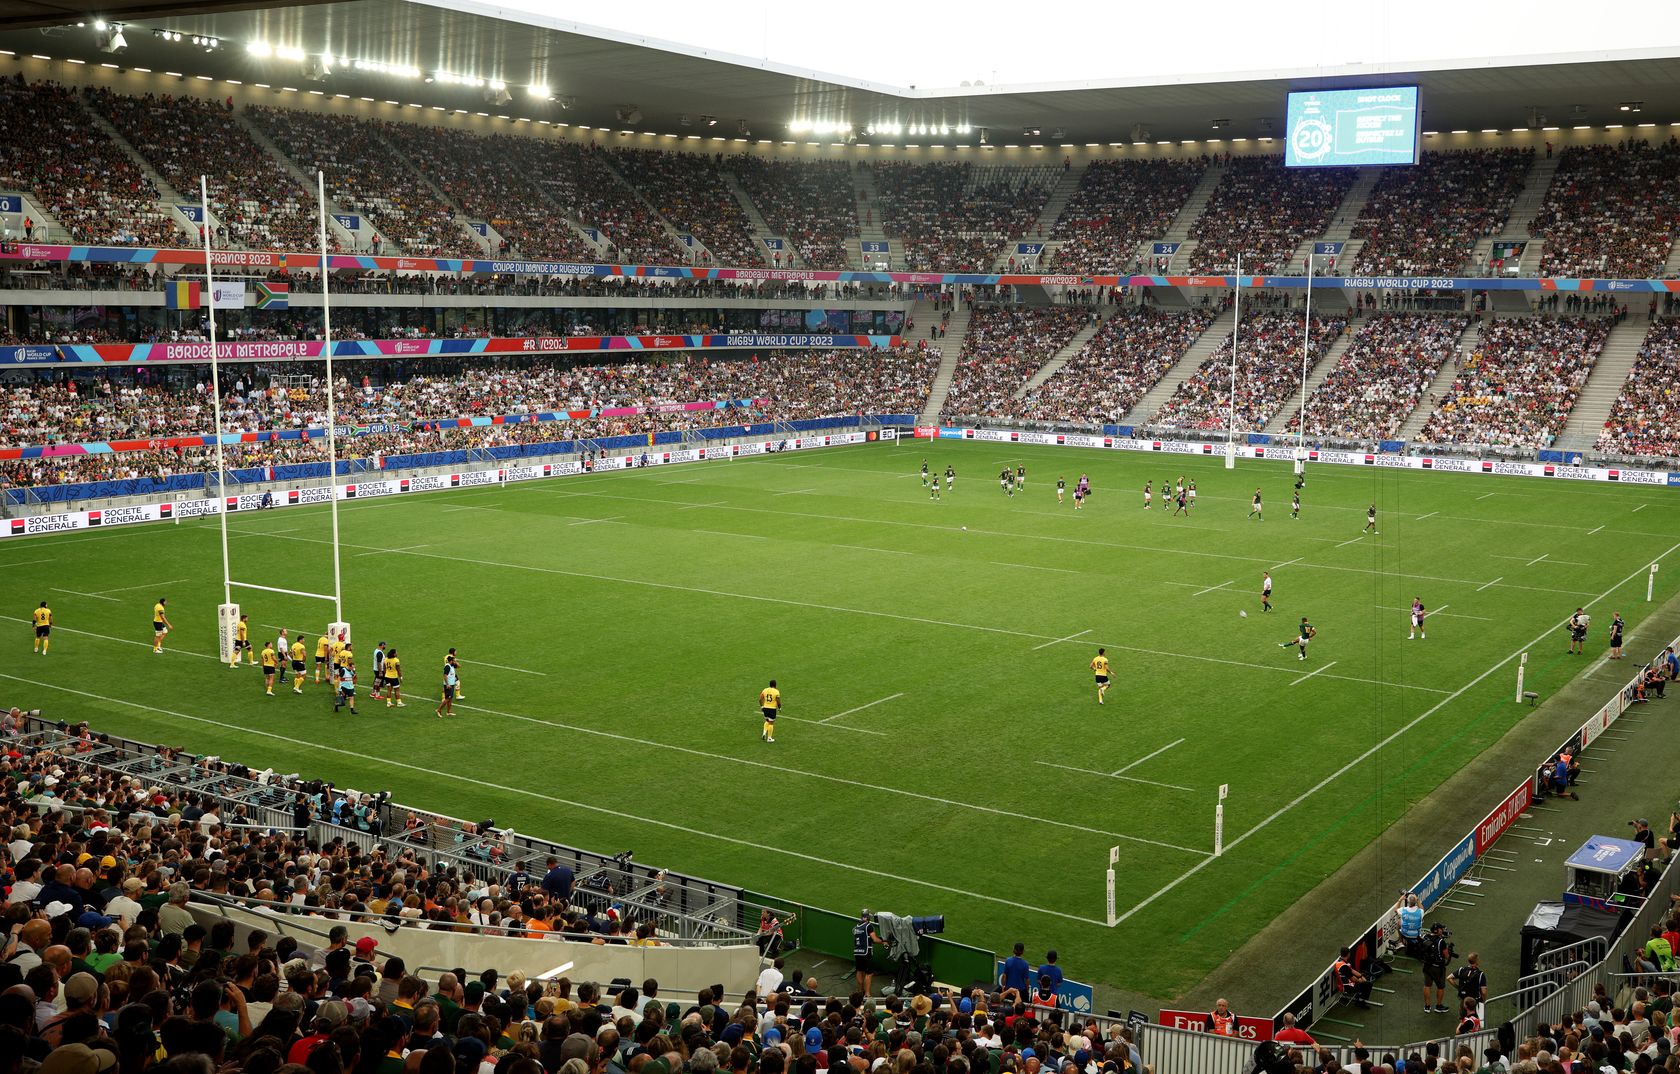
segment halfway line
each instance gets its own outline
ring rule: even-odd
[[[1053,639],[1033,647],[1032,651],[1037,651],[1047,647],[1076,639],[1092,633],[1092,629],[1088,629],[1078,633],[1062,638]]]
[[[1340,661],[1332,661],[1320,667],[1292,681],[1291,686],[1297,685],[1309,679],[1333,666]]]

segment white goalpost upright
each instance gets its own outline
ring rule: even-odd
[[[218,649],[223,663],[231,663],[242,607],[232,599],[234,588],[282,594],[332,602],[332,616],[326,628],[327,635],[351,642],[350,625],[343,616],[338,517],[336,433],[336,411],[333,391],[332,352],[324,191],[324,175],[318,172],[324,353],[326,362],[327,434],[329,460],[329,484],[334,494],[329,499],[332,531],[331,548],[333,571],[332,593],[326,594],[236,580],[232,579],[228,531],[228,505],[224,451],[212,248],[207,176],[201,175],[201,204],[208,317],[219,506],[224,602],[217,607]]]

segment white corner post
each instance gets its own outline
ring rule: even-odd
[[[1647,603],[1652,602],[1654,597],[1654,581],[1660,565],[1654,561],[1650,566],[1648,575],[1647,592]]]
[[[1228,784],[1221,784],[1218,791],[1218,799],[1216,804],[1214,834],[1214,857],[1222,856],[1223,841],[1224,802],[1228,795]]]
[[[1116,868],[1120,849],[1117,845],[1110,848],[1108,867],[1106,871],[1106,920],[1109,927],[1114,927],[1117,923],[1116,900]]]
[[[1523,652],[1520,657],[1517,673],[1515,696],[1514,700],[1520,704],[1523,700],[1528,652]]]

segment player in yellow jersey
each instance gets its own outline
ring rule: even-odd
[[[293,676],[295,694],[301,694],[306,675],[306,666],[307,648],[304,638],[301,634],[291,645],[289,654]]]
[[[772,679],[759,696],[759,701],[763,719],[761,738],[766,742],[774,743],[774,732],[775,722],[782,706],[782,699],[776,680]]]
[[[53,618],[52,613],[46,601],[42,601],[39,606],[32,614],[35,636],[34,651],[45,656],[50,642],[50,634]]]
[[[332,672],[334,682],[338,682],[343,676],[345,669],[353,665],[353,655],[351,645],[342,632],[333,647],[333,663]]]
[[[338,681],[340,669],[343,665],[343,656],[346,646],[342,638],[332,638],[329,642],[329,678],[335,686]]]
[[[318,638],[314,655],[314,680],[318,685],[322,682],[323,669],[327,665],[330,653],[332,641],[328,635],[324,634]]]
[[[166,611],[167,598],[160,596],[154,606],[153,622],[154,642],[153,650],[154,654],[161,654],[163,650],[163,642],[171,627]]]
[[[1105,704],[1105,695],[1110,683],[1110,662],[1106,655],[1105,649],[1100,647],[1097,654],[1091,662],[1090,666],[1094,674],[1099,705]]]
[[[252,664],[257,663],[257,657],[251,646],[248,634],[249,627],[248,620],[248,615],[242,615],[236,627],[236,636],[233,643],[230,669],[235,669],[239,666],[241,652],[247,653]]]
[[[384,664],[385,699],[388,707],[407,707],[401,696],[401,664],[397,649],[393,647],[386,654]]]
[[[272,644],[266,643],[262,651],[260,660],[264,678],[265,695],[272,697],[275,677],[277,669],[278,657]]]

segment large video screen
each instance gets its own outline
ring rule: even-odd
[[[1341,167],[1416,164],[1419,152],[1418,86],[1291,92],[1288,96],[1285,165],[1292,167]]]

